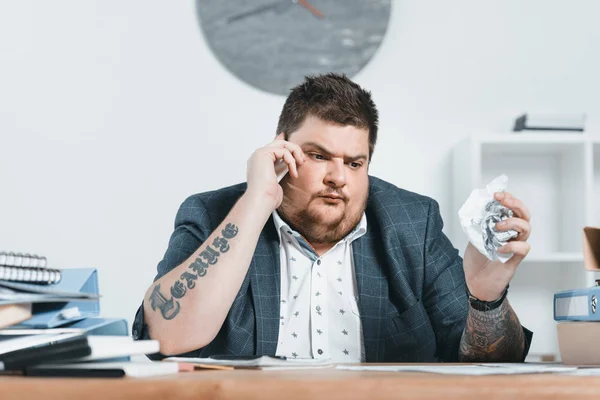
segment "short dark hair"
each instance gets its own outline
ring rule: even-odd
[[[299,129],[308,116],[313,116],[325,121],[345,126],[349,125],[368,130],[369,134],[369,162],[372,156],[377,139],[378,127],[378,112],[369,92],[363,89],[344,74],[329,73],[325,75],[306,76],[303,83],[291,89],[291,93],[286,100],[279,118],[277,129],[277,134],[284,132],[287,141],[290,134]]]

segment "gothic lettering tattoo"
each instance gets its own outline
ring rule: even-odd
[[[168,320],[172,319],[179,313],[180,307],[179,302],[174,300],[172,296],[168,301],[160,292],[160,284],[157,284],[154,288],[152,293],[150,297],[151,306],[153,311],[159,308],[163,317]]]
[[[229,223],[228,223],[225,228],[221,231],[222,235],[225,239],[230,239],[236,236],[238,232],[238,229],[236,225]]]
[[[226,253],[229,249],[230,247],[227,240],[223,238],[220,237],[216,237],[213,242],[213,246],[217,248],[222,253]]]
[[[180,279],[188,281],[187,282],[187,286],[189,289],[193,289],[195,286],[195,280],[199,277],[196,275],[188,272],[184,272],[181,276]]]
[[[200,257],[201,257],[205,258],[207,262],[211,265],[215,265],[218,260],[218,256],[221,254],[209,246],[207,246],[205,250],[200,253]]]
[[[201,259],[200,258],[196,258],[196,259],[189,267],[189,269],[193,270],[199,276],[197,277],[202,277],[206,275],[209,265]]]
[[[468,314],[466,325],[460,344],[459,355],[459,361],[464,362],[519,362],[523,361],[525,341],[523,330],[517,317],[506,298],[501,306],[493,310],[485,311],[480,311],[470,308]]]
[[[186,294],[187,288],[180,280],[175,282],[171,288],[171,293],[173,297],[177,298],[181,298]]]
[[[228,223],[221,231],[222,237],[217,237],[213,240],[212,247],[208,244],[205,249],[201,251],[199,255],[188,267],[189,270],[182,273],[179,280],[174,283],[170,289],[171,298],[167,299],[160,291],[160,283],[155,286],[150,297],[150,301],[153,312],[158,308],[165,319],[169,320],[174,318],[180,312],[180,303],[174,299],[180,299],[186,295],[189,289],[195,288],[196,280],[206,275],[209,267],[217,264],[220,254],[230,251],[230,244],[228,240],[234,238],[238,233],[238,227],[232,223]]]

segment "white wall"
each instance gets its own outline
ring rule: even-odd
[[[0,248],[46,254],[54,267],[96,266],[100,274],[103,315],[131,319],[166,248],[176,210],[186,195],[244,181],[246,160],[253,150],[271,140],[284,98],[259,92],[234,78],[215,59],[201,37],[192,1],[27,1],[0,2]],[[354,79],[372,91],[381,113],[380,140],[370,172],[405,188],[432,196],[440,202],[443,215],[448,221],[455,212],[450,206],[450,148],[469,133],[510,131],[514,117],[525,111],[588,112],[588,129],[600,131],[599,72],[600,1],[512,0],[396,1],[388,34],[375,59]]]

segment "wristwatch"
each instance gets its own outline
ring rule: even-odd
[[[467,285],[466,290],[469,301],[471,307],[479,311],[489,311],[498,308],[503,302],[507,295],[509,285],[507,285],[502,294],[498,299],[491,301],[484,301],[480,300],[472,295],[469,290]]]

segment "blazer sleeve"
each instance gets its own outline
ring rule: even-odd
[[[199,196],[195,195],[185,200],[178,210],[175,221],[174,231],[170,238],[168,247],[164,256],[157,266],[157,274],[154,279],[154,282],[179,265],[195,252],[210,235],[212,231],[210,219],[204,204]],[[149,339],[148,328],[144,321],[143,301],[136,313],[132,327],[132,335],[134,339]]]
[[[425,274],[423,296],[423,302],[428,314],[435,332],[436,338],[437,357],[439,361],[450,362],[458,362],[460,341],[465,327],[469,307],[462,258],[442,230],[443,224],[437,201],[432,200],[429,209],[424,251],[425,255]],[[525,335],[525,347],[523,360],[528,353],[533,333],[523,327]]]

